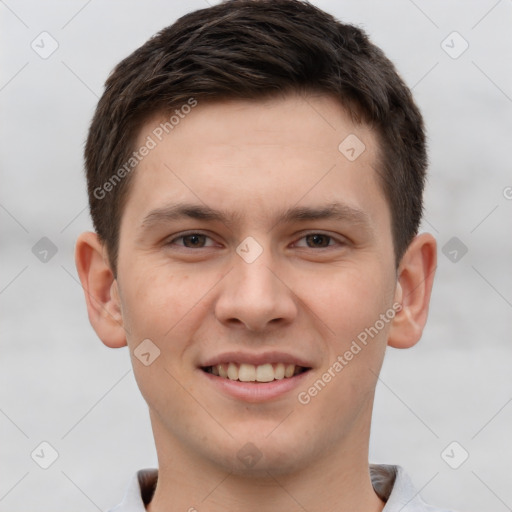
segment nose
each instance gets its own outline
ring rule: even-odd
[[[215,316],[222,323],[232,328],[236,326],[243,327],[250,331],[259,332],[290,324],[297,315],[297,301],[293,291],[293,283],[286,282],[286,277],[276,264],[270,250],[266,250],[254,261],[250,263],[245,261],[235,253],[233,257],[234,268],[227,275],[223,281],[219,296],[215,305]]]

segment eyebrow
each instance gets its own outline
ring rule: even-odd
[[[204,205],[189,203],[178,203],[151,210],[144,218],[140,226],[141,231],[147,231],[157,225],[187,218],[212,222],[217,221],[223,223],[230,229],[235,223],[240,221],[244,217],[238,212],[228,212],[224,210],[217,210]],[[317,207],[291,207],[279,213],[272,227],[278,224],[316,220],[336,220],[348,222],[370,230],[370,220],[368,214],[362,210],[337,202]]]

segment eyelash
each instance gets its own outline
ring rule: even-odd
[[[325,233],[313,231],[304,234],[299,240],[301,240],[309,236],[315,235],[319,235],[323,237],[327,237],[331,241],[335,241],[339,246],[343,246],[347,244],[345,241],[336,238],[332,236]],[[211,239],[208,235],[200,232],[193,231],[191,232],[184,233],[170,240],[165,245],[169,246],[174,245],[175,241],[196,235],[204,236]],[[209,247],[201,247],[195,248],[182,245],[180,248],[193,250],[200,249],[204,249]],[[327,249],[335,246],[333,245],[329,245],[326,247],[319,247],[316,249]],[[305,247],[311,249],[315,249],[315,247]]]

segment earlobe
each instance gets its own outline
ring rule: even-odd
[[[436,242],[433,236],[428,233],[424,233],[415,237],[409,246],[403,257],[399,267],[397,287],[394,300],[402,304],[402,308],[396,315],[391,326],[388,339],[388,345],[397,348],[408,348],[416,344],[420,339],[427,319],[430,299],[433,283],[435,270],[437,265]]]
[[[99,337],[106,346],[113,348],[119,348],[127,344],[119,294],[118,285],[105,256],[104,247],[95,232],[84,232],[78,237],[75,248],[75,262],[85,296],[90,323]]]

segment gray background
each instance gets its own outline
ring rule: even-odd
[[[73,259],[74,243],[79,232],[91,229],[82,166],[82,151],[87,129],[104,81],[114,65],[156,32],[186,12],[208,6],[204,0],[186,2],[117,0],[28,1],[0,0],[1,31],[0,124],[0,220],[1,224],[0,309],[2,317],[0,376],[0,511],[103,511],[119,502],[130,478],[137,469],[157,465],[146,407],[134,382],[127,349],[105,349],[90,326]],[[371,443],[371,461],[404,465],[426,501],[469,512],[512,510],[511,462],[512,386],[510,329],[512,325],[512,177],[510,159],[512,128],[512,1],[372,1],[326,0],[313,2],[343,20],[363,27],[397,66],[423,110],[428,130],[431,161],[424,226],[439,240],[439,261],[428,326],[419,345],[407,351],[389,349],[377,391]],[[58,252],[44,263],[31,250],[42,237],[50,238]],[[30,45],[41,44],[42,31],[47,31],[60,46],[45,60]],[[30,456],[36,448],[38,463],[50,462],[50,450],[38,448],[46,440],[60,455],[48,469],[42,469]],[[51,39],[44,40],[44,49],[51,49]],[[455,470],[462,460],[466,450],[470,457]],[[470,47],[460,56],[466,40]],[[453,440],[456,444],[440,455]]]

